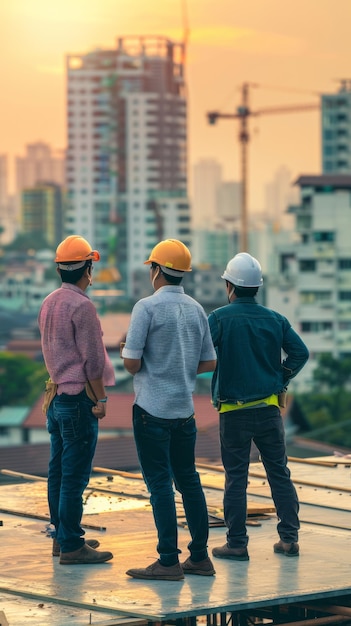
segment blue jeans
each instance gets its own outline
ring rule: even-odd
[[[199,561],[207,557],[208,525],[208,516],[207,507],[199,476],[195,467],[195,459],[196,423],[193,415],[184,419],[164,419],[155,417],[147,413],[137,405],[133,405],[133,423],[135,440],[140,463],[146,485],[151,495],[150,499],[158,536],[157,550],[160,556],[159,560],[165,566],[177,563],[179,554],[176,510],[173,486],[181,493],[186,518],[191,537],[191,541],[188,546],[192,560]]]
[[[84,391],[77,395],[57,394],[50,405],[47,415],[47,426],[51,441],[51,447],[48,477],[48,498],[51,522],[55,527],[57,539],[63,552],[70,552],[79,549],[84,543],[84,531],[81,527],[81,520],[83,512],[82,495],[89,481],[92,463],[97,441],[98,431],[98,421],[91,411],[93,404]]]
[[[222,459],[225,471],[224,514],[227,531],[227,540],[229,547],[238,548],[246,547],[248,543],[248,538],[246,530],[247,498],[246,491],[247,487],[251,445],[251,440],[255,443],[261,455],[261,459],[265,468],[277,514],[279,521],[277,527],[280,538],[287,543],[296,542],[298,538],[299,520],[298,516],[299,506],[296,490],[290,478],[290,472],[287,466],[287,462],[284,427],[279,409],[273,405],[267,407],[237,410],[220,414],[220,435]]]

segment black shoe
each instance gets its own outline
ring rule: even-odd
[[[219,558],[232,560],[243,561],[249,561],[249,556],[247,548],[232,548],[225,544],[224,546],[218,547],[213,548],[212,553],[214,557]]]

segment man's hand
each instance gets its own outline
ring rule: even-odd
[[[94,406],[92,407],[92,411],[94,415],[97,419],[102,419],[105,417],[106,413],[106,403],[99,402]]]

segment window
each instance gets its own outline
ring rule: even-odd
[[[300,294],[300,300],[302,304],[311,304],[320,303],[331,302],[332,291],[302,291]]]
[[[315,272],[316,268],[316,261],[312,259],[301,259],[299,262],[299,270],[302,272]]]
[[[330,231],[321,231],[313,233],[313,240],[316,242],[333,242],[335,238],[335,233]]]
[[[344,320],[346,321],[340,321],[338,324],[338,329],[342,331],[344,330],[348,331],[351,330],[351,321],[350,321]]]
[[[343,259],[339,259],[338,264],[338,268],[341,270],[351,270],[351,258],[345,258]]]
[[[301,323],[301,331],[304,332],[319,332],[328,330],[332,330],[332,322],[330,321],[304,321],[302,322]]]
[[[339,300],[342,301],[351,301],[351,291],[340,291],[339,294]]]
[[[334,138],[334,131],[330,129],[325,129],[324,132],[324,140],[333,140]]]

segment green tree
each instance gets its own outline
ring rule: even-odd
[[[344,447],[351,447],[351,393],[350,389],[351,379],[351,358],[336,358],[326,353],[319,356],[318,363],[313,374],[314,388],[311,393],[299,395],[299,400],[311,426],[311,431],[304,436],[309,438]]]
[[[44,365],[33,361],[29,357],[8,352],[0,352],[0,406],[17,405],[31,405],[39,396],[43,392],[45,380],[48,376]]]
[[[322,353],[319,357],[317,366],[314,371],[313,376],[315,389],[317,390],[330,391],[343,390],[347,388],[351,381],[351,358],[336,358],[328,353]]]
[[[34,250],[36,251],[49,248],[53,247],[49,245],[45,237],[42,233],[20,233],[12,242],[3,248],[10,251],[23,252],[28,252],[28,250]]]

